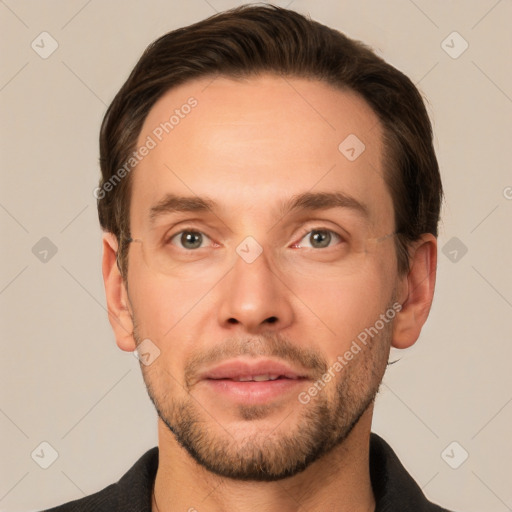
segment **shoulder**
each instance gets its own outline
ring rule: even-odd
[[[402,512],[451,512],[431,502],[427,499],[418,485],[402,464],[389,444],[372,431],[370,439],[370,472],[372,485],[377,504],[375,512],[394,512],[398,509]]]
[[[110,511],[114,510],[117,505],[117,498],[118,494],[117,489],[117,484],[112,484],[96,493],[83,498],[72,501],[50,509],[46,509],[44,512],[94,512]]]
[[[158,448],[154,447],[148,451],[127,471],[117,483],[112,484],[97,492],[86,497],[66,503],[51,509],[47,509],[43,512],[111,512],[117,511],[130,512],[151,512],[151,493],[158,466]]]

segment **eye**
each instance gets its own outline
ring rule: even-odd
[[[325,229],[314,229],[305,234],[297,244],[294,244],[294,247],[306,247],[318,249],[326,248],[330,246],[332,241],[337,241],[339,242],[343,240],[341,236],[331,230]]]
[[[169,238],[167,242],[187,250],[191,250],[198,249],[202,247],[203,242],[210,240],[204,233],[198,231],[192,230],[182,230]]]

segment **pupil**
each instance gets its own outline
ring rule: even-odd
[[[313,231],[311,235],[312,241],[313,239],[312,245],[315,247],[326,247],[329,245],[331,237],[330,233],[329,233],[325,231]]]
[[[202,239],[202,235],[200,233],[190,232],[184,232],[181,237],[181,241],[184,247],[191,248],[197,248],[201,246]]]

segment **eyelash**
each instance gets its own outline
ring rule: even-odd
[[[346,240],[342,235],[331,229],[320,226],[312,228],[305,228],[299,238],[299,242],[294,242],[292,247],[296,247],[298,243],[304,239],[305,237],[313,232],[326,232],[331,234],[338,238],[339,242],[342,242]],[[329,246],[321,249],[326,249],[333,248],[329,244]],[[305,247],[308,249],[314,249],[316,248],[310,247]]]
[[[298,244],[309,234],[316,231],[324,232],[328,232],[338,238],[339,242],[343,242],[346,241],[346,238],[335,231],[331,229],[324,227],[320,226],[316,226],[312,228],[305,228],[302,232],[297,242],[292,243],[292,247],[297,248]],[[198,233],[211,240],[205,233],[195,228],[191,227],[184,227],[180,231],[166,237],[165,236],[164,245],[171,243],[171,241],[179,235],[181,235],[184,233]],[[188,249],[180,247],[179,249],[192,252],[202,248],[194,249]],[[326,249],[331,248],[331,246],[322,249]],[[316,249],[311,247],[305,247],[311,249]]]

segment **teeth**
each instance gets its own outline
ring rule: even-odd
[[[237,379],[236,380],[240,382],[244,382],[253,381],[258,382],[271,380],[271,381],[275,380],[279,378],[279,375],[262,374],[262,375],[251,376],[245,377],[241,377]]]
[[[264,375],[253,376],[252,380],[257,381],[255,382],[264,381],[270,380],[270,376],[267,374],[262,374]]]

